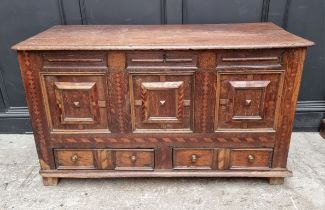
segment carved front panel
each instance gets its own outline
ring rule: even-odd
[[[266,89],[270,82],[271,81],[260,80],[262,81],[253,80],[255,81],[229,81],[230,86],[230,91],[229,93],[233,103],[233,114],[232,119],[234,120],[239,119],[237,120],[243,119],[241,120],[248,119],[263,119],[264,112],[264,107],[265,93]]]
[[[60,117],[60,122],[63,124],[93,124],[96,122],[98,115],[97,102],[96,104],[97,98],[95,82],[54,82],[55,91],[56,103],[59,108],[61,112]]]
[[[191,110],[192,110],[192,75],[133,75],[131,79],[131,92],[133,117],[133,130],[141,132],[169,131],[180,132],[187,132],[191,130],[192,116]]]
[[[51,126],[54,131],[63,129],[76,130],[82,130],[87,131],[87,129],[100,129],[108,131],[108,125],[106,99],[106,90],[105,77],[98,75],[44,75],[44,92],[48,93],[45,102],[48,106],[48,116],[50,119]]]
[[[218,100],[216,122],[216,129],[243,129],[262,128],[275,129],[276,108],[278,100],[281,81],[281,72],[276,72],[274,73],[266,73],[246,74],[242,73],[232,74],[218,74]]]

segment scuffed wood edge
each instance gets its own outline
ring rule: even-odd
[[[280,170],[258,171],[243,171],[245,170],[235,171],[228,170],[222,171],[209,171],[205,170],[197,171],[182,171],[166,170],[144,171],[114,171],[92,170],[41,170],[40,173],[43,177],[49,177],[72,178],[111,178],[134,177],[292,177],[292,172],[288,170]]]
[[[283,86],[283,90],[280,105],[277,126],[276,139],[274,151],[272,164],[272,168],[286,168],[289,148],[290,142],[294,119],[296,107],[297,100],[299,92],[304,60],[305,58],[306,48],[298,48],[296,49],[288,49],[285,53],[284,59],[283,63],[284,63],[285,72]]]
[[[56,186],[58,183],[60,179],[61,178],[53,177],[42,177],[43,185],[46,186]]]
[[[41,168],[46,169],[54,168],[54,163],[53,156],[51,152],[51,148],[49,146],[49,129],[47,124],[46,115],[42,101],[42,95],[39,74],[40,65],[41,61],[39,55],[24,51],[20,51],[18,54],[18,60],[20,65],[21,73],[23,84],[26,94],[26,99],[30,114],[32,127],[34,132],[34,137],[36,144],[37,151]]]

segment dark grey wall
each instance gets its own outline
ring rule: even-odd
[[[325,0],[319,0],[189,0],[66,0],[31,0],[27,1],[15,0],[0,0],[0,7],[0,129],[0,133],[22,133],[31,130],[16,55],[9,47],[56,24],[179,24],[212,23],[262,22],[269,21],[273,22],[289,31],[314,41],[317,45],[309,49],[305,65],[303,77],[297,110],[295,125],[295,130],[317,130],[320,119],[324,117],[325,107]]]

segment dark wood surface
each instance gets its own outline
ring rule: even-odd
[[[18,52],[22,75],[32,120],[36,144],[45,185],[55,185],[60,177],[94,177],[185,176],[242,176],[271,177],[270,184],[281,184],[284,177],[290,175],[286,166],[295,109],[301,76],[306,47],[296,47],[284,38],[287,48],[273,49],[266,46],[260,50],[258,43],[252,42],[247,49],[220,49],[211,50],[207,45],[205,50],[144,50],[140,51],[102,50],[54,50],[35,51],[31,50]],[[270,31],[276,31],[272,24],[242,24],[240,25],[222,25],[223,34],[232,34],[235,29],[240,35],[246,35],[250,31],[254,34],[269,36]],[[207,25],[173,26],[184,32],[190,28],[199,28],[207,30]],[[96,26],[90,41],[97,39],[100,44],[103,34],[95,35],[98,29],[112,26]],[[183,39],[188,40],[187,44],[194,44],[191,34],[183,34]],[[132,27],[134,35],[143,33],[136,30],[154,26]],[[205,36],[205,32],[198,29],[195,33]],[[225,46],[233,42],[223,39]],[[124,31],[124,36],[129,35],[129,29]],[[206,39],[207,43],[212,42],[211,37]],[[158,27],[161,33],[168,33]],[[244,43],[248,44],[247,39],[242,38]],[[67,29],[67,37],[72,32]],[[232,39],[240,44],[240,39]],[[120,29],[127,26],[115,26]],[[248,30],[240,32],[244,27]],[[124,41],[123,46],[129,47]],[[175,49],[179,46],[174,42]]]
[[[56,26],[29,39],[14,46],[13,49],[18,50],[132,50],[153,49],[157,50],[164,49],[248,49],[264,48],[303,47],[314,45],[314,43],[289,33],[272,23],[250,23],[248,24],[223,24],[189,25],[144,25],[138,26],[130,25],[120,26],[122,25],[74,26]]]
[[[266,149],[232,149],[230,155],[230,164],[229,168],[232,169],[244,169],[253,170],[251,169],[258,170],[266,170],[270,169],[271,163],[272,153],[272,149],[264,148]]]

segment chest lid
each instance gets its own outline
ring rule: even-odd
[[[180,25],[61,25],[55,26],[12,47],[15,50],[158,50],[163,49],[167,50],[208,49],[248,49],[305,47],[313,45],[314,43],[290,33],[272,23],[245,23],[243,24],[212,24]]]

